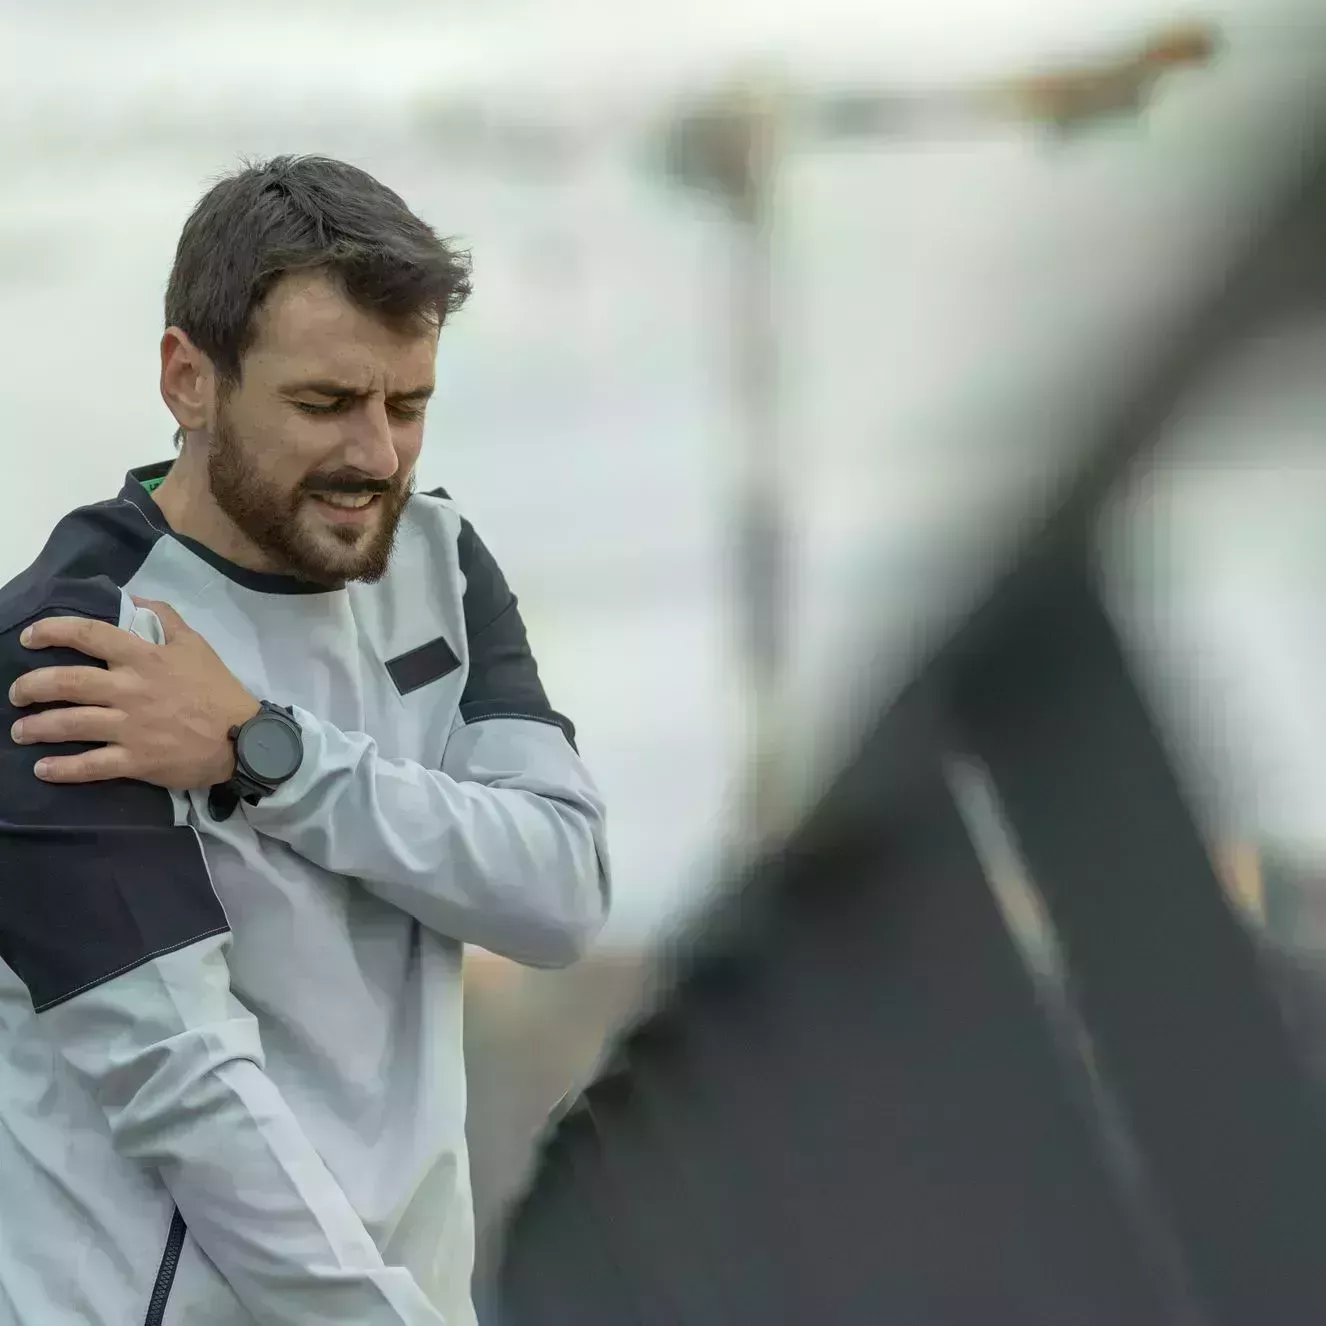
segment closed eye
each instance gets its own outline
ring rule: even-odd
[[[312,415],[333,415],[345,411],[351,403],[352,398],[347,397],[326,404],[301,401],[292,402],[299,411]],[[388,407],[391,414],[398,419],[408,422],[414,422],[422,420],[425,414],[425,406],[421,404],[393,404]]]

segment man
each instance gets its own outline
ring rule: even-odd
[[[359,170],[330,160],[282,158],[238,172],[208,192],[185,225],[167,293],[160,390],[179,426],[177,460],[132,472],[119,497],[66,516],[34,563],[0,597],[0,1005],[0,1324],[469,1324],[473,1227],[465,1149],[461,1009],[462,944],[472,943],[535,966],[573,962],[599,930],[609,905],[602,809],[567,722],[548,706],[512,594],[484,545],[444,493],[413,493],[440,327],[468,293],[467,267],[396,195]]]

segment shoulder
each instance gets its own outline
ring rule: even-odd
[[[456,560],[466,583],[467,606],[499,601],[504,605],[510,594],[505,579],[492,554],[447,490],[439,487],[415,495],[411,503],[417,518],[425,522],[440,522],[445,525],[450,539],[454,543]]]
[[[420,532],[431,542],[435,543],[439,538],[451,545],[458,543],[464,519],[450,495],[441,487],[424,492],[417,492],[412,495],[406,509],[403,528]]]
[[[39,619],[52,616],[86,617],[118,625],[122,624],[124,597],[119,587],[108,577],[69,578],[65,577],[49,578],[29,571],[0,588],[0,676],[11,671],[25,656],[18,638],[24,627]]]
[[[424,491],[418,491],[413,494],[410,501],[410,508],[425,515],[447,512],[459,515],[455,502],[447,490],[439,487]]]
[[[123,586],[138,572],[163,537],[163,531],[138,505],[123,496],[72,510],[56,523],[37,557],[25,573],[0,590],[0,596],[8,597],[21,588],[21,593],[41,592],[40,587],[58,582],[95,582],[112,586]]]
[[[50,616],[78,616],[121,626],[133,607],[113,581],[105,577],[51,580],[21,577],[0,589],[0,735],[0,827],[0,877],[13,863],[17,849],[12,834],[7,837],[2,823],[52,826],[83,825],[82,843],[103,851],[106,845],[95,837],[95,826],[114,825],[121,829],[143,826],[169,827],[175,819],[170,795],[145,783],[131,783],[123,780],[58,786],[37,781],[31,770],[36,760],[44,754],[70,754],[91,747],[81,744],[60,747],[18,746],[7,739],[9,728],[21,715],[9,698],[9,688],[19,676],[37,669],[58,666],[105,667],[104,663],[71,649],[53,648],[31,651],[21,643],[20,632],[30,623]],[[73,838],[48,841],[51,847],[77,845]]]
[[[15,638],[24,625],[41,616],[57,615],[86,616],[121,625],[124,597],[120,589],[136,573],[162,535],[134,504],[122,497],[74,509],[58,521],[36,559],[20,574],[0,588],[0,642]]]
[[[415,496],[411,505],[418,505],[423,518],[443,519],[449,522],[450,535],[454,542],[454,556],[463,584],[463,606],[466,629],[471,640],[501,621],[506,629],[518,632],[523,647],[524,629],[520,622],[516,599],[497,561],[474,527],[445,489],[438,488]]]

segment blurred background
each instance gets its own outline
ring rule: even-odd
[[[476,953],[470,967],[471,1132],[479,1229],[491,1233],[527,1168],[533,1136],[647,992],[655,959],[741,853],[813,801],[873,714],[952,618],[971,605],[1070,467],[1082,417],[1127,387],[1241,248],[1295,160],[1295,135],[1326,63],[1326,16],[1295,0],[1225,0],[1179,11],[1169,0],[935,0],[921,7],[846,0],[681,0],[649,9],[594,0],[243,1],[191,9],[149,0],[0,0],[0,396],[11,485],[0,524],[0,580],[20,571],[64,511],[117,492],[127,468],[170,456],[172,424],[156,390],[162,295],[180,226],[200,192],[243,158],[286,152],[328,153],[369,169],[473,254],[475,296],[444,334],[420,483],[447,486],[494,550],[519,596],[553,704],[571,715],[609,803],[618,898],[598,954],[567,974],[529,973]],[[1101,530],[1102,570],[1239,906],[1282,944],[1310,956],[1326,943],[1326,633],[1318,589],[1326,566],[1326,322],[1269,328],[1173,421],[1172,435]]]

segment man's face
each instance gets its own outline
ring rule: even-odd
[[[409,497],[422,440],[424,411],[434,383],[437,330],[432,327],[392,328],[353,305],[332,281],[317,273],[283,278],[259,311],[254,343],[243,359],[241,380],[219,400],[207,466],[214,499],[227,516],[271,560],[273,568],[316,582],[375,581],[385,573],[402,512]]]

